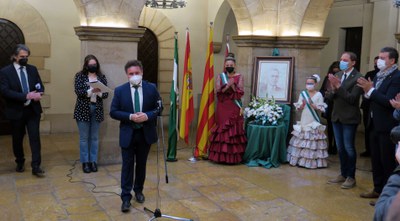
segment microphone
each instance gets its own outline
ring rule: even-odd
[[[161,116],[163,110],[162,99],[160,96],[157,101],[157,105],[158,115]]]

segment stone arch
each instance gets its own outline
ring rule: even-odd
[[[81,0],[74,0],[76,6],[77,6],[80,17],[80,22],[82,26],[95,26],[112,27],[116,27],[137,28],[139,21],[139,16],[142,9],[145,4],[145,0],[134,0],[136,1],[128,0],[99,0],[95,1]]]
[[[275,36],[322,36],[324,25],[331,6],[333,4],[333,0],[322,1],[320,0],[306,0],[302,1],[290,0],[255,0],[251,1],[239,0],[226,0],[230,5],[235,14],[237,21],[239,35],[252,35]]]
[[[164,105],[168,107],[164,108],[168,110],[169,100],[169,95],[173,70],[174,48],[174,37],[176,29],[175,28],[167,17],[159,10],[153,9],[154,8],[143,7],[142,13],[141,13],[139,21],[139,25],[147,28],[153,31],[153,32],[157,37],[159,44],[159,75],[158,77],[159,91],[164,101]]]
[[[244,0],[227,0],[231,7],[235,15],[237,22],[239,35],[251,35],[253,32],[253,28],[251,12],[249,10]]]
[[[228,2],[224,1],[221,5],[218,11],[214,20],[214,52],[217,53],[221,50],[221,43],[223,43],[225,39],[224,40],[226,33],[225,34],[224,31],[225,24],[231,10],[231,8]]]
[[[309,5],[305,13],[300,33],[301,36],[322,36],[324,29],[327,17],[334,1],[335,0],[328,0],[324,1],[318,0],[311,0]]]
[[[27,2],[24,0],[4,0],[0,2],[0,17],[11,21],[17,25],[22,30],[25,39],[25,43],[31,50],[30,62],[36,66],[44,83],[50,83],[51,75],[50,71],[44,69],[45,59],[46,57],[50,57],[51,41],[50,33],[46,23],[38,11]],[[41,132],[48,133],[50,132],[50,122],[43,117],[41,124]],[[42,97],[41,103],[43,108],[50,108],[50,95],[46,94]]]
[[[26,44],[46,44],[49,46],[51,41],[50,36],[49,30],[45,22],[39,12],[30,5],[30,4],[23,0],[4,0],[0,2],[0,17],[11,21],[17,25],[21,29],[25,36]]]

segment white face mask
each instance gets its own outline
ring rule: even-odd
[[[315,87],[315,85],[313,84],[306,84],[306,89],[309,90],[313,90]]]
[[[142,75],[133,75],[129,80],[131,84],[135,86],[140,84],[140,83],[142,80]]]
[[[385,60],[379,58],[377,61],[377,65],[378,69],[382,71],[386,69],[386,64]]]

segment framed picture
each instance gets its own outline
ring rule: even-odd
[[[292,86],[293,80],[293,75],[294,57],[286,57],[272,56],[270,57],[256,57],[254,63],[254,70],[252,86],[252,92],[254,96],[265,98],[274,98],[276,102],[283,103],[290,103],[291,101]]]

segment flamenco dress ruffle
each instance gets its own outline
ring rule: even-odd
[[[210,146],[209,153],[209,160],[219,163],[234,164],[241,163],[243,154],[244,154],[247,141],[243,127],[243,118],[240,116],[236,117],[232,117],[223,124],[219,126],[214,127],[212,131],[212,142]]]
[[[240,113],[240,108],[232,100],[239,99],[243,96],[243,91],[238,90],[227,93],[218,92],[217,95],[218,101],[216,115],[216,126],[211,130],[209,154],[208,157],[209,160],[217,163],[234,164],[242,163],[242,157],[245,151],[247,142],[245,131],[243,126],[244,122],[244,118]]]
[[[297,165],[303,167],[313,169],[318,168],[322,168],[327,167],[327,162],[326,158],[328,157],[327,146],[325,131],[325,126],[320,124],[316,122],[314,122],[304,126],[302,126],[299,124],[293,126],[292,138],[290,139],[289,146],[287,152],[287,158],[290,165],[295,166]]]

